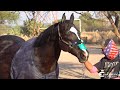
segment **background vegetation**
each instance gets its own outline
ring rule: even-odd
[[[108,38],[114,38],[118,43],[120,39],[119,29],[120,27],[119,19],[120,11],[86,11],[80,13],[76,11],[72,11],[80,15],[78,19],[82,20],[81,21],[81,35],[82,37],[86,37],[88,42],[95,43],[95,44],[102,43],[102,41]],[[44,22],[37,21],[37,17],[38,11],[23,11],[29,19],[25,20],[23,26],[18,25],[18,22],[17,22],[20,18],[20,12],[18,11],[0,11],[0,35],[9,34],[17,35],[19,36],[31,38],[32,37],[37,36],[42,32],[48,27],[52,24],[49,23],[49,24],[42,23]],[[79,27],[80,29],[79,21],[74,21],[74,22],[78,29]],[[110,34],[108,36],[108,33],[112,33]],[[30,15],[32,16],[30,19]],[[55,23],[55,21],[52,22]],[[97,40],[92,40],[95,39]],[[60,21],[59,19],[58,21]],[[99,40],[98,38],[99,36]]]

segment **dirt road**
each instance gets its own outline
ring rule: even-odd
[[[97,74],[93,74],[89,73],[82,63],[79,63],[78,59],[74,56],[71,54],[67,52],[62,51],[60,56],[59,60],[58,64],[59,62],[60,72],[59,79],[99,79],[99,75]],[[101,54],[101,49],[97,48],[100,46],[92,46],[88,45],[87,47],[89,52],[90,52],[89,61],[93,64],[97,63],[103,56],[102,52]]]

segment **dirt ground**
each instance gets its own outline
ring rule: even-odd
[[[79,62],[77,58],[71,54],[67,52],[62,51],[60,56],[59,60],[58,64],[59,63],[60,72],[59,79],[99,79],[99,75],[97,74],[93,74],[89,73],[83,64]],[[86,45],[88,49],[88,50],[90,53],[89,57],[89,61],[93,64],[97,63],[104,55],[101,53],[101,49],[98,47],[100,46]]]

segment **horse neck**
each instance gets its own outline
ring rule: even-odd
[[[54,55],[57,61],[60,55],[61,50],[59,44],[59,40],[58,29],[57,25],[56,27],[52,26],[54,27],[51,27],[51,30],[49,34],[47,40],[47,44],[46,42],[45,46],[48,46],[48,50],[50,48],[54,50],[51,50],[51,54],[55,54]],[[50,29],[49,28],[49,30],[50,30]]]
[[[42,63],[37,67],[39,68],[41,72],[46,73],[54,70],[55,68],[56,62],[58,61],[60,54],[61,50],[59,46],[59,38],[58,33],[56,28],[52,29],[54,30],[50,29],[48,29],[44,32],[38,37],[37,37],[35,42],[34,45],[35,50],[34,48],[34,50],[36,59],[35,60],[36,64],[38,63]],[[49,30],[53,30],[51,31],[53,32],[49,31]],[[45,64],[41,64],[43,63]]]
[[[47,42],[48,44],[49,40],[51,42],[55,42],[57,40],[58,36],[57,27],[58,23],[57,23],[53,25],[48,28],[37,37],[34,44],[34,47],[40,47],[46,45]]]

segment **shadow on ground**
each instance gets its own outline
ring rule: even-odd
[[[62,63],[59,63],[59,68],[60,72],[59,79],[96,79],[94,78],[90,78],[92,77],[87,76],[83,73],[85,73],[84,70],[85,72],[85,68],[83,64],[73,64],[66,62]]]

